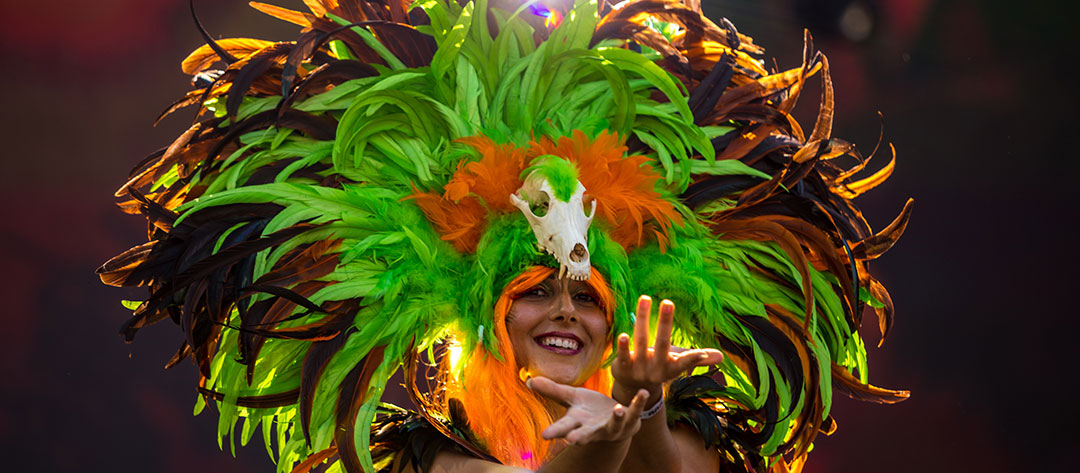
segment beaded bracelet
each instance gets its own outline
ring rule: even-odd
[[[641,413],[640,418],[641,420],[645,420],[650,418],[658,414],[663,409],[664,405],[664,399],[662,395],[661,398],[657,401],[650,407]]]

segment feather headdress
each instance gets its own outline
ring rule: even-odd
[[[874,308],[883,339],[892,321],[893,305],[884,287],[868,273],[867,263],[890,248],[906,227],[911,204],[884,230],[874,233],[850,200],[888,178],[894,162],[865,178],[854,178],[868,163],[851,144],[832,136],[833,93],[827,61],[807,39],[802,66],[786,71],[766,70],[759,47],[725,20],[719,25],[702,16],[696,1],[640,0],[611,5],[607,0],[545,1],[351,0],[305,0],[309,13],[253,2],[255,9],[302,26],[298,40],[274,43],[250,39],[210,40],[182,62],[196,87],[165,113],[195,105],[200,119],[169,146],[143,160],[117,193],[122,210],[147,217],[150,240],[108,261],[98,271],[105,284],[148,287],[150,292],[121,330],[129,341],[142,327],[170,318],[185,336],[169,366],[189,357],[198,366],[200,401],[218,404],[220,437],[232,437],[243,418],[242,444],[260,428],[281,472],[335,459],[333,469],[372,471],[370,426],[390,375],[451,334],[465,350],[501,351],[492,333],[494,302],[508,282],[532,265],[560,267],[556,258],[540,249],[527,217],[508,200],[532,171],[545,172],[557,193],[573,192],[562,179],[577,179],[596,208],[586,235],[590,265],[606,278],[616,300],[611,333],[630,332],[628,308],[639,293],[672,299],[680,309],[673,341],[683,346],[720,348],[727,356],[719,369],[726,384],[710,398],[731,413],[726,434],[766,466],[800,465],[817,432],[831,432],[830,404],[834,390],[873,402],[896,402],[908,394],[869,386],[864,343],[858,331],[864,307]],[[809,136],[790,114],[807,80],[817,73],[823,80],[820,112]]]

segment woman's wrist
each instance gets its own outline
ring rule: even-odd
[[[664,399],[662,395],[657,401],[643,410],[640,417],[642,421],[649,419],[658,415],[664,408]]]
[[[661,385],[632,387],[626,386],[615,380],[612,387],[611,397],[622,405],[629,405],[633,398],[640,389],[644,389],[649,392],[649,397],[645,403],[645,409],[652,407],[658,401],[662,399],[663,395],[663,386]]]

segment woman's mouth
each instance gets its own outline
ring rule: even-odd
[[[545,349],[559,354],[568,355],[575,355],[581,351],[583,343],[578,337],[568,333],[550,332],[536,337],[534,339],[538,345]]]

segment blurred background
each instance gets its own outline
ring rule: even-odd
[[[1069,131],[1077,98],[1068,67],[1076,58],[1070,24],[1080,17],[1076,2],[1028,5],[1000,0],[701,0],[709,17],[730,19],[784,69],[800,64],[803,28],[809,28],[831,64],[838,102],[834,134],[872,150],[884,120],[885,140],[896,145],[898,160],[892,179],[860,199],[865,213],[875,231],[890,223],[909,196],[916,199],[912,221],[900,243],[871,267],[891,291],[897,310],[895,326],[881,349],[873,321],[865,325],[873,385],[912,390],[908,402],[880,407],[837,397],[833,412],[840,428],[830,437],[820,436],[805,472],[1012,471],[1068,471],[1077,416],[1074,304],[1080,267],[1076,252],[1076,147]],[[166,324],[142,331],[135,344],[125,345],[115,332],[129,313],[118,301],[142,297],[142,292],[103,287],[92,271],[108,258],[141,241],[146,224],[115,209],[111,195],[137,161],[174,138],[191,122],[191,110],[150,126],[160,110],[190,87],[178,62],[201,43],[184,0],[118,0],[30,2],[8,0],[0,4],[0,58],[4,65],[0,237],[2,338],[0,345],[0,436],[6,471],[213,472],[269,472],[273,468],[259,440],[233,454],[215,444],[216,414],[193,416],[196,372],[187,362],[167,372],[161,369],[180,342],[179,333]],[[298,28],[257,13],[240,0],[197,1],[200,17],[214,37],[295,38]],[[798,116],[807,121],[816,111],[818,90],[805,93]],[[302,10],[300,0],[271,0],[275,4]]]

